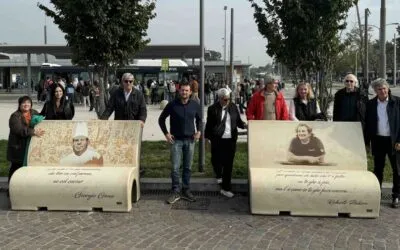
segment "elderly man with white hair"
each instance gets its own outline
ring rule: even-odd
[[[106,120],[110,117],[113,112],[115,112],[114,117],[115,120],[139,120],[142,127],[143,127],[147,117],[147,110],[146,106],[145,99],[142,92],[137,89],[133,87],[134,81],[134,76],[130,73],[124,73],[121,80],[122,84],[122,87],[115,90],[111,96],[108,104],[106,108],[103,113],[99,116],[101,120],[102,119]]]
[[[392,203],[393,208],[399,208],[400,185],[399,184],[400,178],[399,174],[400,170],[400,98],[396,96],[391,95],[389,85],[385,79],[380,78],[372,82],[372,87],[376,93],[376,97],[368,101],[367,105],[366,120],[366,144],[368,149],[370,143],[374,161],[374,173],[379,181],[380,185],[382,183],[386,156],[387,154],[392,168],[393,174]]]
[[[221,184],[221,194],[230,198],[234,196],[231,190],[231,176],[236,149],[236,145],[238,134],[238,127],[244,129],[248,126],[246,124],[241,118],[238,110],[235,104],[230,102],[230,97],[231,91],[225,88],[223,88],[218,90],[218,101],[209,107],[207,113],[207,120],[205,130],[205,136],[211,143],[211,160],[218,184]]]
[[[352,74],[347,74],[344,79],[344,83],[345,87],[337,91],[334,98],[333,117],[333,121],[340,121],[361,122],[362,127],[364,128],[365,122],[365,116],[366,104],[368,100],[368,97],[362,94],[357,86],[358,85],[358,81],[356,76]]]

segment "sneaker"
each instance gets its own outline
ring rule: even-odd
[[[169,204],[172,204],[179,200],[180,200],[181,197],[179,193],[175,192],[173,192],[173,194],[168,198],[166,202]]]
[[[398,208],[399,206],[399,198],[393,198],[392,201],[392,205],[391,203],[392,208]]]
[[[235,195],[230,191],[226,191],[222,189],[221,189],[220,193],[225,196],[229,198],[231,198]]]
[[[196,200],[194,196],[190,191],[191,190],[182,190],[182,198],[191,202],[195,202]]]
[[[217,183],[218,184],[222,184],[222,178],[218,178],[216,179]]]

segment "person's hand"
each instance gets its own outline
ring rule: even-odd
[[[400,143],[396,143],[395,145],[395,149],[396,151],[400,151]]]
[[[198,132],[197,132],[193,135],[193,139],[195,140],[199,140],[201,133],[199,130]]]
[[[174,142],[174,136],[169,133],[168,132],[165,136],[168,143],[173,144]]]
[[[141,120],[140,120],[141,129],[142,127],[143,129],[145,122]]]
[[[39,128],[35,128],[34,131],[34,135],[40,137],[44,135],[45,133],[45,131],[43,129]]]

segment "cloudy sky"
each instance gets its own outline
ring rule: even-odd
[[[224,22],[224,5],[228,6],[227,17],[227,34],[229,47],[230,8],[234,8],[235,12],[234,25],[235,29],[234,48],[235,60],[241,60],[257,66],[271,62],[271,58],[265,53],[266,42],[258,32],[253,17],[253,12],[247,0],[205,0],[205,48],[223,52]],[[46,20],[48,28],[48,44],[65,44],[64,36],[49,18],[45,18],[43,13],[36,5],[36,0],[0,0],[0,42],[6,42],[10,44],[43,44],[43,26]],[[156,9],[157,17],[151,21],[148,34],[154,44],[199,44],[199,0],[158,0]],[[363,17],[364,9],[369,8],[371,12],[369,23],[379,26],[380,0],[360,0],[360,9]],[[387,0],[387,23],[400,22],[400,0]],[[355,7],[349,13],[348,27],[352,27],[356,22]],[[395,26],[387,26],[387,39],[392,38],[395,30]],[[38,0],[45,4],[49,4],[49,0]],[[378,30],[374,28],[374,35],[378,38]]]

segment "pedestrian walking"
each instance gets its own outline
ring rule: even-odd
[[[247,128],[246,123],[242,121],[238,109],[235,104],[230,101],[230,91],[225,88],[218,90],[218,95],[219,101],[209,107],[207,113],[207,120],[205,130],[205,137],[211,142],[211,161],[218,184],[221,184],[221,188],[220,193],[225,196],[230,198],[234,196],[231,190],[231,178],[236,148],[236,144],[238,136],[238,127],[243,129]]]
[[[374,172],[381,186],[382,184],[386,155],[388,156],[392,170],[392,180],[393,184],[392,191],[392,208],[399,208],[400,187],[399,183],[400,179],[399,172],[400,174],[400,98],[391,94],[389,85],[385,79],[380,78],[372,82],[372,87],[376,93],[376,97],[368,101],[366,111],[366,122],[365,126],[366,144],[368,150],[370,145],[374,161]]]
[[[196,200],[190,190],[191,168],[193,157],[195,141],[199,139],[201,134],[200,129],[199,131],[201,121],[200,114],[200,106],[197,101],[190,99],[191,94],[192,94],[190,85],[187,83],[181,83],[179,91],[180,97],[175,99],[167,104],[163,110],[158,120],[160,127],[166,138],[167,142],[171,144],[171,153],[172,169],[171,173],[172,185],[172,195],[168,198],[167,203],[172,204],[179,200],[181,198],[191,201],[195,201]],[[181,161],[183,159],[182,184],[182,189],[180,193],[179,172]],[[170,131],[167,130],[166,123],[166,117],[170,117]]]

